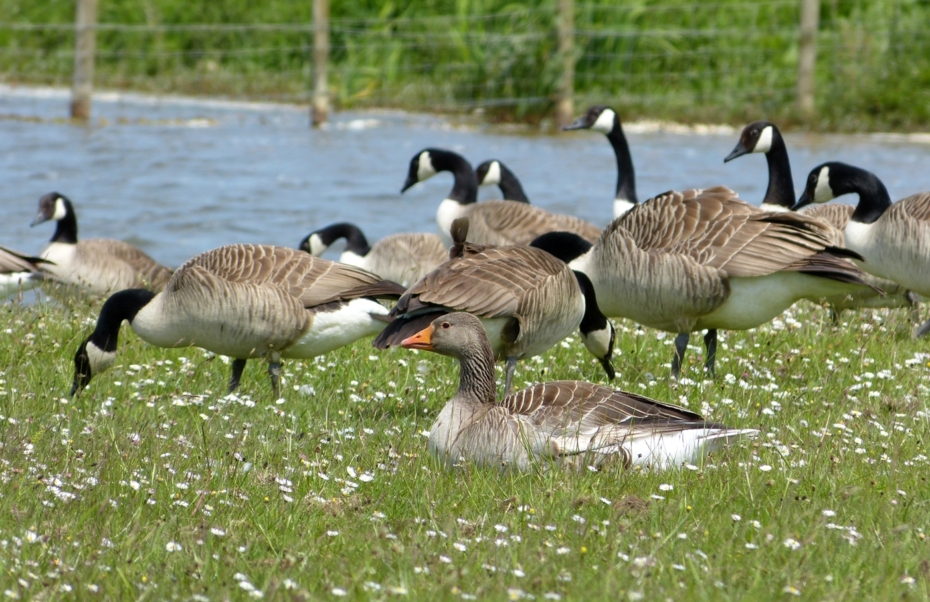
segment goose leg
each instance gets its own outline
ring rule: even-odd
[[[247,359],[234,359],[232,365],[232,370],[228,385],[228,392],[231,393],[235,391],[239,386],[242,373],[246,364]]]
[[[511,387],[516,365],[517,357],[508,357],[506,363],[506,374],[504,396],[505,397],[509,394]]]
[[[273,395],[277,399],[279,395],[279,385],[282,368],[280,357],[276,355],[270,358],[268,370],[271,380]]]
[[[709,374],[711,378],[715,378],[715,364],[717,344],[717,336],[718,334],[716,329],[708,329],[708,330],[704,337],[704,341],[706,350],[705,369]]]
[[[921,326],[917,328],[914,334],[914,338],[920,338],[926,335],[930,330],[930,320],[928,320],[921,325]]]
[[[681,367],[690,337],[690,333],[679,333],[675,340],[675,356],[674,356],[671,369],[672,373],[672,377],[677,379],[680,375]]]

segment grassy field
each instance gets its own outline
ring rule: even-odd
[[[912,341],[905,312],[846,313],[839,329],[824,326],[824,310],[805,304],[757,331],[723,334],[716,382],[698,379],[702,351],[692,346],[681,382],[667,380],[672,337],[620,323],[617,386],[688,406],[730,426],[761,428],[760,437],[707,458],[702,464],[665,472],[565,472],[544,466],[526,475],[465,467],[446,471],[426,450],[425,432],[457,384],[457,368],[449,358],[403,350],[379,354],[365,341],[318,360],[285,362],[286,394],[275,401],[261,362],[249,362],[239,395],[225,395],[228,362],[196,348],[165,350],[149,347],[124,327],[118,363],[75,399],[68,399],[73,353],[95,319],[95,307],[0,304],[0,542],[0,589],[8,599],[340,599],[647,600],[928,599],[930,573],[927,385],[930,367],[926,341]],[[573,339],[518,367],[517,384],[562,378],[603,379],[601,369]]]

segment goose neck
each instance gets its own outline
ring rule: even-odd
[[[614,126],[607,135],[615,153],[618,175],[615,198],[633,203],[638,203],[635,187],[635,173],[628,143],[618,118],[617,117]]]
[[[463,156],[447,151],[434,151],[431,154],[433,166],[436,171],[450,171],[454,178],[453,188],[447,198],[456,201],[461,204],[471,204],[477,202],[478,192],[478,180],[473,168]]]
[[[790,209],[794,204],[796,199],[790,164],[786,146],[781,135],[773,126],[773,134],[771,147],[765,154],[768,166],[769,180],[763,203]]]
[[[859,201],[850,219],[861,223],[870,224],[879,219],[886,209],[890,207],[892,203],[887,189],[878,177],[871,173],[854,167],[850,176],[846,179],[839,193],[856,192],[859,196]]]
[[[117,348],[119,331],[122,321],[127,320],[131,324],[140,310],[150,303],[156,294],[146,289],[128,289],[113,294],[107,299],[102,308],[94,331],[88,339],[98,348],[107,352],[115,352]]]
[[[485,404],[493,404],[496,399],[496,384],[494,376],[494,355],[489,341],[484,337],[481,346],[461,348],[458,358],[460,362],[460,379],[459,390],[455,397],[456,400]]]
[[[70,201],[61,197],[66,207],[65,215],[57,221],[56,229],[52,238],[51,242],[71,244],[75,244],[79,241],[77,240],[78,230],[76,216]]]
[[[507,168],[501,165],[501,177],[499,187],[505,200],[507,200],[524,203],[530,203],[530,202],[520,182],[512,172]]]

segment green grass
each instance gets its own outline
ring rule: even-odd
[[[724,334],[717,382],[667,381],[672,338],[621,323],[617,386],[688,406],[730,426],[761,428],[760,437],[707,458],[701,465],[663,472],[568,472],[544,466],[524,475],[467,467],[447,471],[429,454],[423,434],[457,385],[457,367],[446,357],[405,351],[378,353],[365,341],[317,360],[285,362],[285,396],[275,401],[262,362],[249,362],[239,396],[224,394],[229,365],[197,348],[166,350],[149,347],[124,327],[117,365],[76,398],[68,399],[74,351],[95,318],[95,306],[7,305],[0,306],[0,592],[19,599],[232,599],[333,600],[343,591],[348,599],[462,599],[663,600],[754,600],[817,599],[928,599],[930,573],[927,386],[930,369],[925,342],[909,339],[910,324],[902,311],[846,313],[838,330],[823,325],[824,310],[805,304],[757,331]],[[517,384],[564,378],[603,379],[600,368],[574,339],[518,367]],[[691,348],[684,376],[697,380],[701,351]]]

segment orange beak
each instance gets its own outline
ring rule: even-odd
[[[431,338],[434,330],[432,323],[430,326],[419,332],[405,339],[401,343],[402,347],[410,349],[416,349],[433,350]]]

